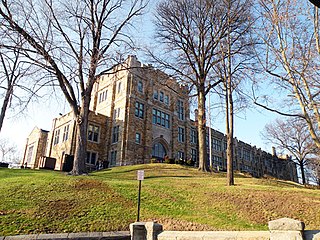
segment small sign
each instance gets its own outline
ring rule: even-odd
[[[137,180],[141,180],[139,181],[144,180],[144,170],[138,170],[137,173]]]

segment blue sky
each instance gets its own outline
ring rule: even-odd
[[[1,138],[8,138],[9,140],[17,145],[22,155],[26,139],[35,126],[47,130],[51,130],[52,119],[59,116],[59,113],[65,113],[69,111],[69,105],[63,100],[57,100],[53,98],[44,104],[37,103],[30,106],[27,113],[18,117],[10,117],[5,120],[3,128],[1,132]],[[271,144],[265,144],[260,135],[265,125],[280,116],[274,114],[260,108],[255,109],[251,108],[238,114],[235,118],[235,135],[238,139],[263,149],[271,153]],[[151,4],[148,8],[148,13],[142,18],[136,21],[139,27],[135,29],[136,33],[136,40],[143,45],[145,44],[152,43],[153,26],[151,20],[154,7],[156,1],[151,1]],[[212,123],[212,127],[224,133],[225,131],[225,122],[224,115],[216,112],[212,112]],[[213,101],[212,104],[216,104]]]

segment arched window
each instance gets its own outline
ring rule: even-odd
[[[165,148],[162,144],[158,142],[159,143],[155,143],[152,148],[152,156],[158,158],[164,158],[165,156],[166,154],[167,156],[167,152]]]

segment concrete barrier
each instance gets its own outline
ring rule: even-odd
[[[269,231],[162,231],[162,227],[159,223],[141,222],[137,222],[130,225],[131,240],[320,240],[320,230],[312,231],[304,231],[305,226],[303,222],[287,218],[277,219],[268,223]]]

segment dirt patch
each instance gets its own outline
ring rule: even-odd
[[[310,220],[319,217],[320,205],[319,199],[313,199],[310,197],[306,197],[301,194],[285,192],[261,191],[256,191],[244,192],[242,191],[238,193],[234,193],[218,192],[210,193],[211,197],[215,199],[215,201],[222,201],[227,202],[234,207],[237,212],[239,217],[243,217],[253,222],[260,224],[265,224],[269,221],[284,217],[287,217],[304,221],[309,229],[315,227]]]
[[[80,190],[95,189],[102,189],[106,188],[106,185],[99,181],[90,179],[80,179],[76,181],[75,180],[74,187],[75,189]]]
[[[215,230],[213,227],[208,225],[191,222],[169,218],[160,218],[156,220],[152,219],[146,220],[149,221],[155,221],[162,225],[163,226],[163,230],[168,231],[211,231]]]
[[[48,218],[61,219],[65,219],[73,215],[75,210],[77,209],[77,204],[75,201],[67,200],[57,200],[55,201],[45,201],[43,205],[40,207],[33,213],[35,218],[41,218],[45,217]]]

